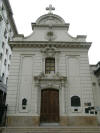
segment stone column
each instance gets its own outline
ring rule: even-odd
[[[43,55],[42,62],[42,73],[45,73],[45,57]]]
[[[55,68],[57,74],[59,71],[59,54],[57,52],[55,57],[56,61],[55,59],[56,63],[55,61]]]
[[[64,97],[65,99],[64,92],[65,94],[64,88],[65,90],[64,85],[64,83],[62,83],[62,115],[64,115],[65,111],[65,100]]]
[[[35,100],[36,98],[35,105],[35,116],[33,116],[33,120],[34,126],[39,126],[40,124],[40,119],[38,107],[39,101],[39,82],[37,80],[35,87]]]
[[[62,112],[60,118],[60,125],[65,126],[67,125],[67,118],[65,114],[65,109],[66,111],[65,106],[65,93],[66,95],[65,90],[65,85],[64,81],[61,82],[62,90],[62,94],[61,92],[62,96],[62,100],[61,98],[62,102],[61,101],[62,106]]]

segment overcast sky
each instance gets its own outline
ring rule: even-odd
[[[64,19],[66,23],[70,23],[69,31],[70,35],[74,36],[74,37],[78,35],[87,35],[87,41],[92,42],[92,45],[89,51],[89,63],[92,64],[96,64],[99,60],[100,62],[100,0],[35,0],[9,0],[13,11],[15,21],[18,31],[20,34],[24,34],[26,36],[32,33],[31,24],[31,22],[35,22],[37,19],[39,17],[44,14],[48,13],[49,12],[44,9],[50,5],[48,4],[52,4],[55,8],[54,14],[56,14],[60,16]]]

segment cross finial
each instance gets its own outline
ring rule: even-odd
[[[46,8],[46,10],[49,10],[49,13],[53,13],[51,12],[56,9],[53,7],[52,6],[50,3],[49,7]]]

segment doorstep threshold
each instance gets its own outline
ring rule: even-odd
[[[46,123],[42,122],[44,123],[40,123],[40,126],[59,126],[59,123]]]

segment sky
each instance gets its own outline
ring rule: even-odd
[[[87,40],[88,42],[92,42],[92,44],[88,54],[89,56],[89,63],[92,64],[97,64],[98,61],[100,61],[100,0],[9,0],[13,11],[13,14],[15,21],[19,34],[24,34],[24,36],[27,36],[31,34],[32,33],[31,24],[31,23],[36,21],[40,16],[48,13],[49,12],[44,9],[50,5],[48,4],[52,4],[53,7],[55,7],[55,11],[52,12],[62,17],[65,21],[66,23],[70,23],[69,31],[68,31],[70,35],[74,37],[78,35],[87,35]]]

